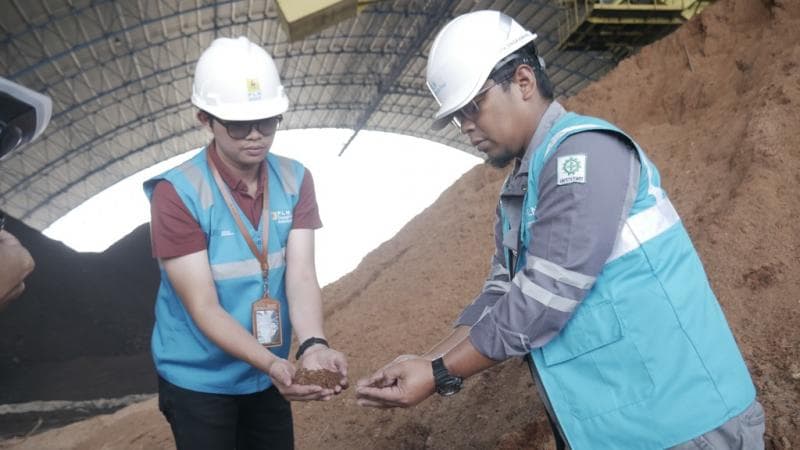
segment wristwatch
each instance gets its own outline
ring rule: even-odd
[[[432,361],[432,367],[436,391],[439,395],[446,396],[450,396],[459,392],[462,386],[463,378],[450,374],[444,364],[442,356]]]

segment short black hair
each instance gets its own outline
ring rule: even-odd
[[[524,64],[530,66],[534,72],[537,84],[537,88],[541,96],[548,100],[554,100],[554,91],[552,83],[541,65],[534,42],[532,41],[501,60],[490,73],[489,78],[497,83],[507,86],[519,66]]]

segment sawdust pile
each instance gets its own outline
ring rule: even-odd
[[[800,2],[789,0],[721,0],[681,29],[628,59],[606,77],[564,103],[571,109],[608,118],[636,137],[660,169],[665,187],[689,230],[748,363],[767,413],[767,449],[787,449],[800,447],[800,232],[800,197],[797,193],[800,175]],[[469,172],[393,238],[367,256],[358,269],[324,290],[329,342],[350,356],[349,380],[354,381],[403,353],[422,353],[444,336],[459,311],[481,288],[492,249],[492,216],[503,173],[483,166]],[[468,380],[466,389],[450,399],[431,398],[413,410],[375,411],[357,407],[352,389],[330,402],[294,405],[298,449],[423,448],[552,448],[544,414],[523,363],[512,360]],[[17,442],[19,449],[68,448],[171,448],[171,434],[152,400]]]

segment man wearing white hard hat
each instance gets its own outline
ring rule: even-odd
[[[152,351],[159,378],[159,406],[170,424],[178,449],[293,449],[293,425],[289,401],[325,400],[347,388],[345,355],[328,347],[324,334],[321,295],[314,264],[314,230],[321,226],[311,175],[299,162],[269,153],[276,131],[289,103],[272,58],[262,47],[244,37],[215,39],[196,65],[191,102],[198,107],[197,118],[213,138],[197,155],[181,165],[145,182],[144,188],[151,201],[151,229],[153,253],[161,268],[161,282],[156,301],[156,319],[152,339]],[[340,384],[326,387],[292,382],[298,368],[338,373]],[[297,366],[288,358],[293,331],[300,344],[295,357]]]
[[[422,356],[402,356],[358,383],[357,394],[360,405],[385,408],[413,406],[436,392],[446,397],[458,392],[464,379],[511,357],[525,357],[555,432],[557,448],[588,449],[763,449],[764,414],[746,366],[687,233],[660,183],[659,172],[632,138],[607,121],[565,111],[555,100],[532,34],[507,15],[494,11],[479,11],[457,17],[442,29],[431,46],[427,67],[427,83],[439,105],[433,126],[438,129],[452,121],[493,166],[513,166],[500,194],[495,227],[496,251],[482,292],[461,314],[452,333]]]

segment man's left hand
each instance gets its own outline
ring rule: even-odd
[[[419,357],[404,357],[396,360],[392,363],[379,370],[369,377],[358,381],[356,392],[358,405],[379,408],[410,407],[419,403],[434,393],[435,387],[430,359]]]

